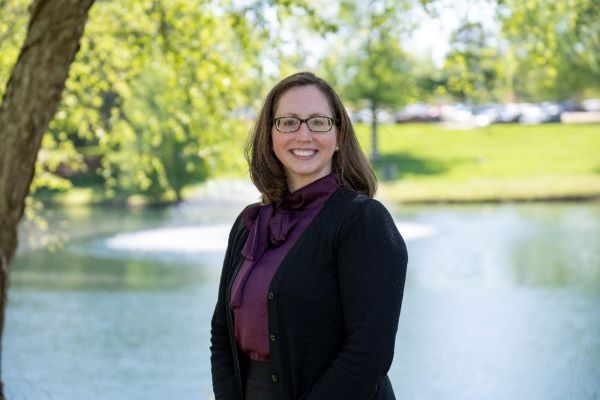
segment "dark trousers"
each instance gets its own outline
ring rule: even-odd
[[[272,400],[272,380],[269,362],[261,362],[250,360],[248,365],[248,369],[246,381],[245,395],[245,400]]]

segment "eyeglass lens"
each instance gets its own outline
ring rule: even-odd
[[[276,127],[279,131],[284,132],[293,132],[299,129],[302,122],[306,122],[308,127],[311,131],[318,132],[326,132],[330,130],[333,124],[331,119],[327,117],[312,117],[304,120],[294,117],[283,117],[276,119]]]

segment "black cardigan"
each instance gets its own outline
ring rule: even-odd
[[[268,311],[273,400],[280,400],[384,400],[395,399],[387,373],[392,361],[407,267],[407,249],[391,216],[381,203],[361,194],[340,187],[329,199],[286,256],[273,277],[268,296]],[[217,400],[243,400],[242,384],[245,376],[245,358],[235,344],[232,313],[229,306],[231,286],[243,259],[240,253],[248,233],[239,215],[230,233],[211,330],[211,357],[213,388]]]

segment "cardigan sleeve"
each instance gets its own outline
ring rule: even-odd
[[[308,392],[301,397],[302,400],[329,400],[336,399],[353,400],[364,400],[373,398],[390,367],[393,358],[395,341],[405,281],[407,264],[407,252],[405,244],[391,216],[382,204],[374,199],[362,199],[363,204],[342,226],[339,233],[339,246],[337,250],[337,265],[339,285],[345,329],[345,342],[330,366]]]
[[[216,400],[241,400],[235,373],[234,360],[234,356],[231,347],[230,337],[228,329],[226,295],[233,256],[234,241],[235,232],[239,230],[241,218],[238,217],[232,228],[229,237],[227,249],[224,259],[218,293],[217,301],[211,323],[211,344],[210,348],[211,354],[211,369],[214,395]]]

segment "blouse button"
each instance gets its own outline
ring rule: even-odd
[[[269,300],[273,300],[275,296],[276,295],[272,292],[269,292],[268,294],[268,298]]]
[[[278,382],[278,376],[275,374],[273,374],[272,377],[271,376],[273,382]]]
[[[270,334],[270,339],[273,343],[274,342],[276,341],[276,336],[274,334]]]

